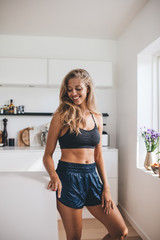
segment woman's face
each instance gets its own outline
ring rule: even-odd
[[[68,97],[75,103],[73,104],[80,105],[85,103],[86,105],[86,99],[88,91],[89,91],[85,84],[78,78],[73,78],[68,81],[67,91]]]

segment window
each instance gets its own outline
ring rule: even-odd
[[[137,110],[138,108],[137,117],[137,167],[143,168],[143,166],[146,153],[145,145],[140,132],[140,127],[146,126],[148,128],[152,128],[156,130],[156,131],[160,131],[160,38],[138,54],[137,62],[138,62],[137,68],[138,72],[137,79]],[[157,149],[156,153],[159,149]]]

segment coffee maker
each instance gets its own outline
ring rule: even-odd
[[[105,129],[105,126],[108,124],[104,123],[103,124],[102,140],[102,147],[106,147],[109,146],[109,135]],[[107,117],[110,115],[108,113],[104,113],[103,116],[103,117]]]

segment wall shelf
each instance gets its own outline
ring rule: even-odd
[[[53,113],[49,113],[45,112],[47,113],[41,112],[26,112],[22,114],[0,114],[0,116],[52,116]]]
[[[0,116],[52,116],[53,113],[45,112],[47,113],[43,112],[26,112],[22,114],[0,114]],[[103,117],[107,117],[110,115],[107,113],[102,113]]]

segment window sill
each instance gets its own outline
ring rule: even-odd
[[[143,172],[143,173],[148,175],[149,176],[153,177],[159,181],[160,183],[160,179],[159,174],[155,174],[152,170],[147,170],[143,167],[137,167],[137,169],[138,169]]]

